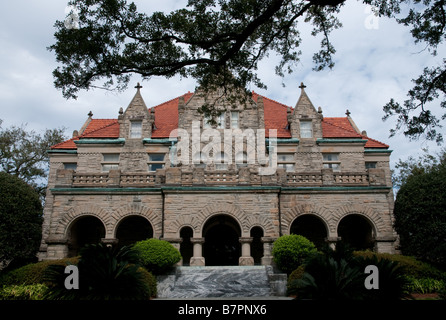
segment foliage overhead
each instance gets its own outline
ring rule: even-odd
[[[283,77],[286,72],[291,73],[299,61],[302,44],[302,23],[313,26],[311,36],[321,37],[320,50],[313,55],[314,70],[318,71],[335,66],[333,56],[336,51],[330,39],[330,33],[342,26],[337,16],[346,0],[189,0],[187,7],[167,13],[155,12],[150,14],[139,12],[135,4],[122,0],[73,0],[68,3],[76,8],[75,17],[79,20],[76,28],[66,28],[63,21],[56,21],[55,43],[48,48],[55,52],[56,59],[61,65],[54,70],[55,86],[61,89],[65,98],[76,98],[79,91],[99,87],[109,90],[125,90],[132,74],[139,74],[144,80],[154,76],[172,77],[177,75],[195,78],[204,92],[218,88],[237,88],[245,90],[250,83],[262,88],[267,88],[257,74],[258,63],[272,52],[282,58],[275,68],[275,73]],[[441,108],[446,106],[444,99],[446,74],[444,61],[441,66],[425,68],[424,73],[414,80],[415,86],[408,94],[409,99],[400,104],[392,99],[384,108],[385,114],[384,119],[397,115],[397,124],[391,135],[405,127],[404,134],[416,140],[424,134],[427,139],[442,141],[442,134],[436,130],[440,127],[440,120],[426,107],[441,98]],[[446,23],[445,4],[444,0],[361,0],[365,4],[373,6],[376,15],[395,19],[398,23],[408,26],[416,43],[425,43],[428,50],[436,56],[438,46],[443,43]],[[212,107],[205,106],[202,111],[213,116]],[[231,90],[224,90],[224,96],[231,96]],[[96,80],[106,80],[103,85],[97,85]]]

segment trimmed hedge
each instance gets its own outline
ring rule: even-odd
[[[292,235],[285,235],[278,238],[274,243],[272,253],[274,261],[279,269],[289,274],[299,266],[311,255],[317,252],[315,245],[308,239],[300,235],[290,234]]]
[[[181,255],[178,249],[177,249],[170,243],[164,240],[161,240],[152,238],[146,240],[140,241],[134,244],[133,248],[139,252],[141,263],[147,270],[156,274],[161,274],[165,272],[175,264],[181,260]]]

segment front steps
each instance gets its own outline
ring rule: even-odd
[[[237,297],[261,297],[284,296],[286,292],[286,275],[280,274],[274,274],[272,266],[208,266],[204,267],[177,267],[170,274],[157,277],[158,284],[157,289],[158,291],[157,298],[211,298],[220,297],[224,298]]]

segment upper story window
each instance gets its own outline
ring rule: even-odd
[[[77,163],[64,163],[64,169],[76,170],[77,168]]]
[[[313,137],[312,122],[313,121],[300,121],[300,137],[303,138],[311,138]]]
[[[111,170],[117,170],[119,167],[119,159],[120,155],[119,154],[115,154],[109,153],[111,154],[103,154],[102,169],[103,172],[107,172]]]
[[[194,154],[193,159],[194,166],[197,168],[205,168],[206,166],[206,162],[207,158],[205,154],[200,152],[196,152],[198,153]]]
[[[148,171],[155,171],[158,169],[163,169],[165,164],[165,154],[163,153],[151,153],[147,155],[149,156],[148,166]]]
[[[290,153],[278,153],[277,156],[277,165],[279,168],[283,168],[286,169],[287,172],[293,172],[295,169],[295,165],[294,154]]]
[[[235,160],[237,167],[238,168],[242,167],[246,167],[248,165],[247,160],[247,153],[245,152],[238,152],[235,156]]]
[[[226,120],[225,117],[225,112],[223,112],[217,117],[216,122],[217,120],[217,128],[220,129],[224,129],[226,128],[225,121]]]
[[[215,164],[216,171],[217,170],[227,170],[228,168],[228,160],[227,156],[224,152],[220,152],[220,153],[216,155]]]
[[[339,154],[335,153],[324,153],[323,156],[323,167],[326,168],[332,168],[334,172],[335,171],[340,171],[340,167]]]
[[[141,138],[142,136],[142,121],[131,121],[130,136],[130,138]]]
[[[377,162],[365,162],[365,165],[366,169],[375,168],[377,167]]]
[[[239,112],[237,111],[231,111],[231,128],[236,129],[240,128],[239,127]]]
[[[211,121],[211,117],[205,115],[203,119],[203,127],[204,129],[211,128],[212,128],[212,126],[210,122]]]

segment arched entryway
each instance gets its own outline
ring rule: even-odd
[[[225,265],[238,265],[241,254],[241,245],[239,241],[241,234],[241,230],[239,225],[235,219],[227,215],[218,215],[209,219],[205,224],[203,228],[203,236],[205,239],[203,247],[203,250],[206,266]]]
[[[146,218],[139,216],[129,216],[121,220],[117,227],[116,236],[118,240],[118,245],[119,247],[131,245],[138,241],[144,240],[153,237],[153,229],[150,223]]]
[[[318,217],[314,215],[310,214],[306,214],[298,217],[294,220],[291,226],[290,230],[290,234],[294,234],[301,235],[305,237],[309,240],[313,242],[319,249],[323,247],[325,243],[325,239],[327,238],[327,229],[323,221]]]
[[[100,243],[101,239],[105,237],[105,228],[101,220],[94,216],[83,216],[73,221],[69,229],[68,236],[69,241],[68,248],[69,249],[68,256],[73,257],[79,255],[80,251],[85,245],[89,244],[93,244]]]
[[[354,250],[360,250],[373,249],[374,245],[374,234],[372,225],[369,220],[365,217],[361,215],[355,214],[350,214],[343,218],[340,222],[338,226],[338,236],[342,238],[340,239],[350,245]]]
[[[254,264],[256,265],[260,265],[261,263],[261,259],[263,256],[263,244],[261,240],[261,239],[264,235],[263,229],[260,227],[253,227],[250,232],[250,237],[252,237],[251,250],[251,255],[254,260]]]
[[[191,239],[193,236],[193,231],[191,227],[183,227],[180,231],[181,242],[180,247],[180,253],[182,257],[182,260],[183,266],[189,266],[190,264],[190,260],[193,255],[193,245],[191,241]]]

